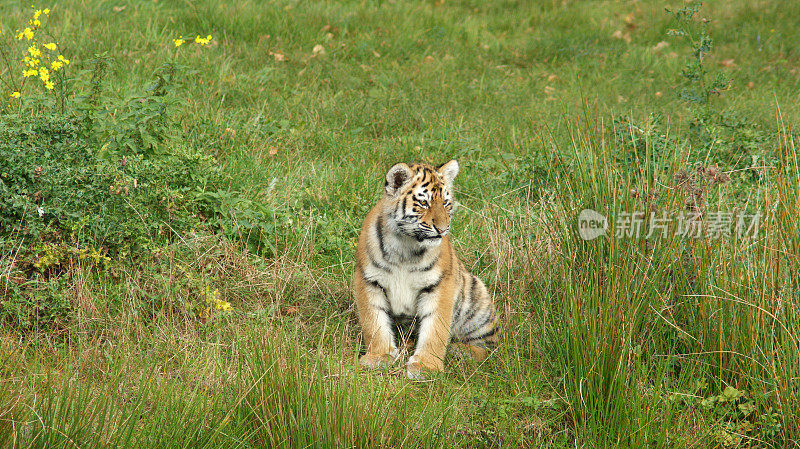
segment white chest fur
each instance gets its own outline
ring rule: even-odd
[[[415,315],[417,311],[417,302],[421,290],[437,282],[441,272],[437,269],[431,269],[423,272],[417,271],[418,267],[407,267],[402,266],[393,266],[390,272],[371,267],[365,273],[369,279],[376,281],[384,288],[392,314]]]

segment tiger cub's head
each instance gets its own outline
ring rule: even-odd
[[[454,211],[453,181],[459,170],[458,161],[452,160],[437,168],[426,164],[411,164],[399,163],[392,166],[386,175],[385,190],[385,213],[387,224],[398,233],[415,239],[419,242],[428,245],[437,245],[448,232],[452,215]]]

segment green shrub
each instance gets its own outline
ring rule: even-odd
[[[91,131],[86,129],[77,117],[46,116],[27,118],[16,116],[2,116],[0,122],[0,226],[4,235],[25,236],[36,241],[69,241],[75,244],[99,247],[110,256],[140,250],[155,238],[171,236],[174,231],[185,231],[199,224],[197,197],[208,185],[221,180],[211,157],[179,152],[148,157],[134,152],[123,154],[109,152]]]
[[[86,95],[76,97],[57,108],[47,96],[24,98],[16,108],[7,108],[0,117],[0,251],[15,255],[8,270],[13,286],[0,292],[0,320],[9,320],[20,328],[34,328],[47,321],[66,320],[69,316],[69,302],[60,295],[41,296],[39,282],[62,282],[73,262],[90,258],[101,270],[109,260],[135,264],[138,255],[155,249],[189,232],[221,233],[256,254],[271,255],[275,252],[274,235],[286,225],[285,215],[229,189],[231,182],[208,149],[189,138],[198,131],[176,119],[178,110],[185,101],[179,81],[183,79],[181,66],[165,65],[154,74],[155,81],[145,90],[118,100],[104,95],[103,82],[110,65],[105,55],[93,60],[94,68],[82,75],[86,78]]]

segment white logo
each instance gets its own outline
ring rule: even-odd
[[[580,212],[578,219],[578,230],[581,238],[587,241],[592,240],[598,237],[605,235],[608,227],[608,221],[605,216],[591,209],[585,209]]]

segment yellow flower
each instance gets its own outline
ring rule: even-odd
[[[31,40],[34,36],[34,34],[30,27],[26,28],[17,34],[17,38],[18,40],[22,40],[24,38],[28,39],[26,40]]]
[[[43,47],[51,51],[55,51],[57,47],[57,44],[55,43],[47,43],[49,44],[44,44]]]
[[[195,39],[195,43],[197,43],[204,46],[205,45],[206,45],[212,40],[212,36],[210,35],[209,35],[205,38],[201,38],[198,34]]]
[[[53,82],[48,80],[44,84],[46,89],[51,90],[54,88],[54,84]]]
[[[66,65],[69,65],[70,61],[67,59],[62,56],[64,55],[59,55],[57,59]]]
[[[32,58],[28,56],[24,57],[24,62],[30,67],[35,67],[39,65],[40,61],[38,58]]]
[[[45,15],[49,15],[50,11],[50,10],[51,9],[47,8],[43,10],[43,12]]]
[[[13,92],[12,91],[11,96],[12,98],[16,98],[17,99],[21,97],[21,93],[17,91]]]
[[[216,309],[218,310],[225,311],[229,311],[231,308],[231,304],[228,302],[224,300],[217,300],[216,305]]]
[[[56,71],[62,68],[63,67],[63,63],[59,61],[53,61],[51,64],[53,71]]]
[[[42,10],[36,10],[34,13],[34,19],[38,19],[42,13]]]
[[[23,72],[23,76],[27,78],[27,77],[38,76],[39,73],[37,69],[33,68],[32,69],[24,70]]]
[[[40,20],[36,19],[29,21],[29,25],[30,24],[37,28],[41,26],[41,24]]]
[[[46,82],[50,80],[49,71],[46,67],[41,67],[39,70],[39,74],[40,78],[43,82]]]
[[[33,58],[37,57],[41,55],[41,51],[37,48],[35,44],[28,48],[28,51]]]
[[[185,40],[181,38],[183,37],[181,36],[179,36],[179,38],[173,40],[175,47],[178,47],[185,43]]]

